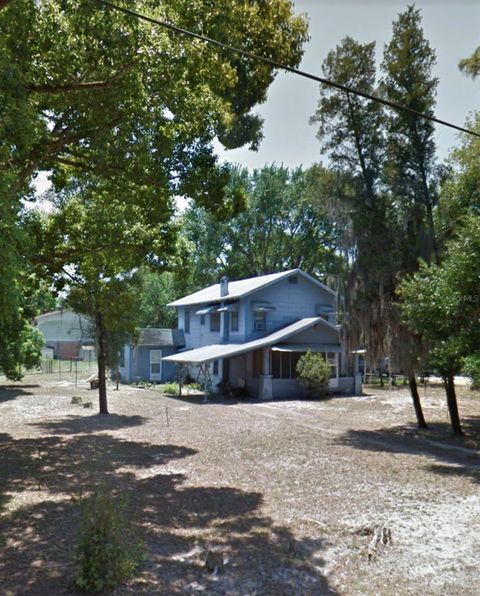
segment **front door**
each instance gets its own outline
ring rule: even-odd
[[[222,375],[222,379],[225,383],[229,381],[230,359],[226,358],[223,359]]]
[[[162,354],[162,350],[150,350],[150,381],[161,381],[161,376],[162,360],[161,362]]]

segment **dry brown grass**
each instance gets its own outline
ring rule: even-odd
[[[429,388],[423,400],[431,431],[419,433],[415,430],[412,408],[406,390],[380,391],[358,398],[336,398],[322,402],[217,403],[201,404],[200,400],[167,398],[156,391],[125,387],[109,393],[111,416],[105,417],[71,403],[72,396],[81,395],[85,402],[93,398],[91,391],[51,377],[40,376],[0,387],[0,593],[8,595],[72,594],[73,558],[78,519],[78,498],[105,481],[113,493],[129,497],[132,518],[143,535],[148,552],[135,581],[115,593],[122,594],[324,594],[478,594],[477,574],[480,528],[479,478],[480,399],[466,388],[460,392],[460,409],[468,436],[464,439],[451,438],[442,389]],[[206,553],[213,548],[224,552],[224,574],[211,576],[204,568]],[[368,556],[373,531],[379,525],[392,530],[392,544],[380,545],[374,557]]]

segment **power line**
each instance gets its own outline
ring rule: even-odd
[[[222,49],[230,51],[254,60],[259,61],[274,67],[343,91],[349,93],[380,103],[396,110],[403,111],[424,119],[480,138],[480,134],[476,132],[416,110],[371,94],[363,92],[358,90],[281,63],[276,61],[219,41],[214,39],[182,28],[174,25],[168,22],[156,19],[130,9],[122,7],[112,3],[107,0],[96,0],[97,3],[125,14],[170,30],[176,33],[197,39]]]

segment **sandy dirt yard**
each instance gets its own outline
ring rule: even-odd
[[[354,398],[340,397],[320,402],[298,401],[203,403],[197,398],[176,399],[163,396],[158,390],[127,387],[109,391],[110,416],[97,415],[96,394],[81,383],[77,388],[67,379],[31,375],[19,383],[3,383],[0,390],[0,594],[8,596],[73,594],[75,546],[79,523],[79,498],[104,482],[115,496],[127,498],[131,518],[145,542],[146,552],[135,579],[114,594],[345,595],[400,595],[407,594],[478,595],[480,591],[480,416],[480,396],[463,387],[459,389],[459,404],[466,435],[463,439],[451,438],[443,390],[433,387],[421,392],[430,431],[416,432],[413,411],[407,390],[365,390],[366,396]],[[210,575],[204,567],[206,553],[213,548],[222,551],[225,562],[223,573]],[[371,548],[374,529],[382,527],[387,544]],[[93,410],[71,404],[72,395],[94,403]]]

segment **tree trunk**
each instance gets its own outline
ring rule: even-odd
[[[107,402],[106,379],[106,356],[105,333],[103,314],[97,310],[95,316],[95,323],[96,335],[98,350],[97,358],[98,360],[98,377],[99,383],[98,387],[99,391],[99,409],[101,414],[109,414]]]
[[[421,404],[416,378],[414,373],[410,373],[408,377],[409,385],[412,399],[416,415],[418,428],[426,429],[428,426],[425,420]]]
[[[449,374],[444,377],[444,384],[447,398],[447,402],[453,433],[456,435],[464,435],[461,427],[459,415],[453,374]]]

